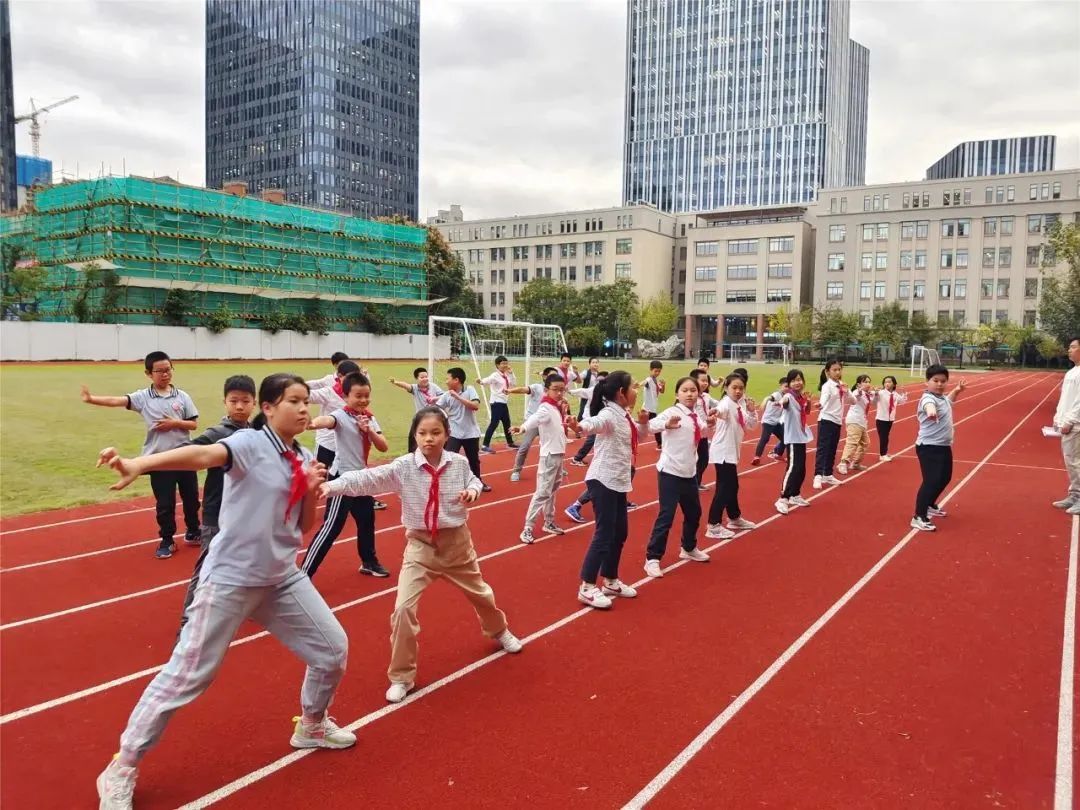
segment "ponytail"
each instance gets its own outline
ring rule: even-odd
[[[287,389],[294,384],[298,384],[308,388],[307,384],[303,377],[289,373],[275,373],[266,377],[261,381],[258,394],[258,402],[261,410],[254,418],[251,423],[253,429],[260,430],[267,424],[265,413],[261,409],[264,404],[276,404],[282,400]]]
[[[598,382],[593,392],[589,407],[590,416],[596,416],[603,408],[606,401],[614,401],[616,396],[619,391],[629,392],[632,382],[631,376],[628,372],[619,370],[611,372],[604,378]]]
[[[819,385],[819,390],[822,390],[824,385],[827,380],[827,372],[833,365],[841,365],[840,361],[837,358],[833,357],[827,359],[820,374]]]

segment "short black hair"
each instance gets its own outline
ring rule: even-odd
[[[544,388],[547,389],[556,383],[565,382],[562,376],[557,373],[553,373],[545,376],[543,382]]]
[[[703,374],[708,378],[708,373],[705,369],[694,368],[689,372],[688,376],[698,381]]]
[[[595,360],[599,360],[601,358],[594,356],[592,356],[588,358],[588,363],[590,363]]]
[[[744,383],[748,383],[749,375],[747,369],[741,367],[733,369],[731,373],[740,377],[741,377]]]
[[[345,359],[338,364],[337,369],[337,374],[344,376],[348,374],[357,373],[360,371],[359,365],[354,361],[349,359]]]
[[[148,353],[145,357],[144,362],[145,372],[151,372],[155,363],[163,361],[167,361],[171,364],[171,359],[168,354],[162,351],[155,351]]]
[[[422,373],[426,373],[427,369],[423,367],[418,367],[413,370],[413,375],[414,379],[418,379],[419,375]]]
[[[711,365],[709,358],[705,356],[701,356],[697,361],[698,366],[702,363],[708,366]]]
[[[252,394],[252,398],[256,396],[256,388],[254,380],[250,376],[244,375],[236,375],[228,377],[224,384],[224,391],[223,395],[227,397],[229,393],[233,391]]]
[[[465,371],[460,367],[455,367],[448,369],[447,374],[454,379],[458,380],[460,383],[465,384],[467,377]]]
[[[1073,342],[1080,342],[1080,335],[1069,338],[1065,345],[1067,349]]]
[[[781,384],[788,384],[788,379],[786,375],[780,377],[778,381],[780,385]]]
[[[926,380],[930,380],[934,375],[944,375],[947,381],[949,374],[948,369],[944,365],[939,363],[940,364],[933,364],[927,367],[925,374]]]
[[[338,364],[344,360],[348,360],[350,358],[346,353],[338,351],[340,352],[335,352],[330,356],[330,361],[335,368],[339,365]]]
[[[363,374],[359,372],[353,372],[346,375],[342,380],[342,391],[347,395],[352,387],[359,386],[370,386],[370,380]]]
[[[663,369],[663,363],[659,360],[652,360],[649,365],[649,370],[658,369]]]
[[[565,359],[571,359],[572,361],[572,356],[571,354],[567,352],[563,352],[560,356],[560,360]]]
[[[543,377],[547,377],[551,373],[557,373],[555,368],[548,366],[543,369],[541,373]]]
[[[496,366],[503,362],[509,361],[505,355],[499,355],[495,357],[494,362]]]

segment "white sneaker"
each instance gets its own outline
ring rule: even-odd
[[[1066,514],[1071,515],[1080,515],[1080,503],[1076,503],[1070,507],[1066,510]]]
[[[655,578],[661,578],[665,575],[661,569],[659,560],[650,559],[645,562],[644,569],[647,576]]]
[[[300,749],[318,748],[339,749],[351,747],[356,743],[356,735],[339,727],[330,716],[325,715],[320,722],[313,724],[305,724],[300,716],[294,718],[295,725],[294,732],[289,742],[292,747]]]
[[[618,579],[605,579],[602,589],[603,594],[609,597],[630,598],[635,598],[637,595],[637,590],[623,583]]]
[[[790,509],[788,499],[781,497],[775,502],[774,506],[778,513],[785,515],[789,513]]]
[[[823,483],[831,485],[839,485],[845,483],[831,474],[822,478]]]
[[[706,537],[712,539],[729,539],[734,537],[734,532],[724,528],[721,524],[709,524],[705,534]]]
[[[120,766],[118,758],[114,757],[104,771],[97,777],[96,784],[100,802],[99,806],[100,810],[130,810],[133,806],[133,796],[137,775],[137,767]]]
[[[791,497],[788,501],[790,503],[788,504],[794,507],[807,507],[811,506],[811,503],[800,495]]]
[[[711,559],[708,554],[697,548],[688,551],[684,549],[680,549],[679,559],[689,560],[697,562],[707,562]]]
[[[600,588],[592,584],[583,584],[579,587],[578,596],[578,600],[584,604],[597,609],[609,609],[612,605],[612,600],[602,592]]]
[[[532,528],[530,527],[525,527],[522,531],[519,536],[520,541],[525,544],[532,544],[535,540]]]
[[[512,482],[519,482],[521,478],[521,475],[519,471],[514,471],[511,473],[510,480]]]
[[[413,687],[412,683],[392,682],[385,695],[387,701],[393,703],[399,703],[403,701],[408,693]]]
[[[942,518],[947,517],[948,513],[944,510],[939,508],[933,507],[928,507],[928,517],[937,517]]]
[[[750,530],[754,529],[758,526],[752,522],[740,517],[740,518],[729,520],[727,524],[727,529],[738,530]]]
[[[523,648],[523,644],[509,629],[505,629],[502,633],[495,637],[495,641],[500,644],[503,650],[508,653],[513,654],[519,653]]]
[[[848,466],[845,462],[841,462],[837,467],[837,471],[842,475],[848,475]]]
[[[563,535],[566,533],[565,530],[554,523],[545,523],[543,526],[543,530],[548,533],[555,535]]]
[[[924,520],[916,516],[911,519],[910,526],[921,531],[930,532],[936,531],[936,526],[928,520]]]
[[[818,490],[822,489],[823,485],[823,476],[815,475],[812,484],[812,489]]]
[[[891,462],[893,459],[891,455],[882,455],[881,457],[880,455],[880,460],[884,462]]]
[[[1068,509],[1078,502],[1070,497],[1063,498],[1065,499],[1052,502],[1052,506],[1059,509]]]

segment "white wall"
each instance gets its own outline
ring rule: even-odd
[[[351,357],[390,359],[426,359],[428,355],[427,335],[375,335],[367,333],[334,332],[327,335],[307,334],[285,331],[274,334],[256,329],[229,329],[217,335],[202,327],[188,327],[0,321],[0,361],[92,360],[96,361],[141,360],[148,352],[161,349],[177,360],[242,359],[324,359],[336,351],[343,351]],[[450,338],[438,338],[435,357],[442,360],[450,357]]]

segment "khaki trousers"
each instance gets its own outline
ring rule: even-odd
[[[869,445],[868,429],[859,425],[848,423],[846,441],[841,459],[842,463],[860,463]]]
[[[484,633],[493,639],[507,629],[505,614],[496,606],[492,589],[483,579],[467,525],[439,529],[436,546],[430,543],[430,532],[408,529],[403,563],[398,581],[396,603],[391,619],[391,660],[387,675],[391,683],[414,684],[416,675],[418,652],[417,636],[421,630],[418,620],[418,603],[423,592],[432,581],[442,577],[461,590],[475,609]]]

